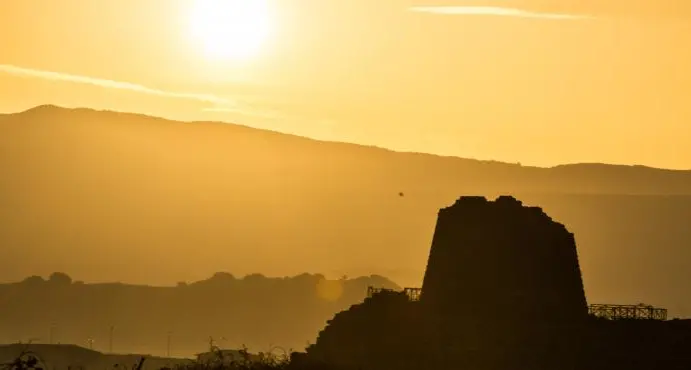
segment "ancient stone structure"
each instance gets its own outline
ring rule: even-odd
[[[579,321],[587,318],[588,313],[574,237],[563,225],[554,221],[538,207],[526,207],[519,201],[509,196],[502,196],[491,202],[483,197],[463,196],[451,206],[440,210],[423,282],[421,302],[431,314],[455,320],[508,320],[517,319],[523,321]]]
[[[393,368],[400,369],[415,368],[419,362],[411,362],[410,357],[419,346],[418,337],[421,314],[417,313],[418,302],[411,302],[405,293],[388,290],[382,290],[358,304],[352,306],[347,310],[337,313],[332,320],[328,321],[326,327],[320,332],[316,343],[307,348],[307,352],[313,361],[320,363],[318,368],[367,369],[380,369]],[[408,356],[399,356],[403,350]]]
[[[691,362],[691,321],[627,320],[615,321],[589,316],[573,234],[537,207],[526,207],[513,197],[502,196],[493,201],[480,197],[462,197],[451,206],[440,210],[419,300],[417,294],[372,289],[370,297],[363,302],[335,315],[327,324],[300,363],[318,365],[312,368],[348,370],[413,369],[542,370],[563,369],[604,370],[622,367],[638,370],[653,368],[686,369]]]

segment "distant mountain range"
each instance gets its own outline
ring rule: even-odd
[[[294,275],[308,270],[329,276],[381,274],[405,286],[420,285],[438,210],[462,195],[513,195],[528,204],[538,205],[576,234],[588,299],[592,302],[631,303],[643,302],[668,307],[671,315],[691,315],[691,300],[686,282],[691,280],[691,226],[691,171],[599,164],[577,164],[544,168],[416,153],[402,153],[374,147],[322,141],[219,122],[179,122],[127,113],[42,106],[20,113],[0,116],[0,246],[0,261],[11,261],[0,270],[0,280],[19,280],[28,275],[68,270],[75,278],[92,281],[126,281],[168,286],[178,280],[199,280],[218,270],[241,275],[259,271],[270,276]]]

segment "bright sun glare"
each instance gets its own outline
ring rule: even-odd
[[[190,30],[196,44],[200,46],[208,58],[215,60],[245,60],[256,56],[259,52],[269,35],[271,23],[267,0],[195,0],[190,16]]]

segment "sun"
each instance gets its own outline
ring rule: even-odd
[[[194,0],[189,19],[190,33],[194,40],[195,44],[200,46],[206,57],[215,60],[246,60],[255,57],[261,50],[271,31],[271,24],[268,0]]]

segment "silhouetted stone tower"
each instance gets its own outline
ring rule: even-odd
[[[463,196],[452,206],[440,209],[422,288],[421,303],[427,312],[441,318],[464,321],[477,321],[556,322],[573,322],[587,318],[587,307],[574,237],[563,225],[554,221],[538,207],[524,207],[521,202],[509,196],[501,196],[494,201],[488,201],[485,197]]]

